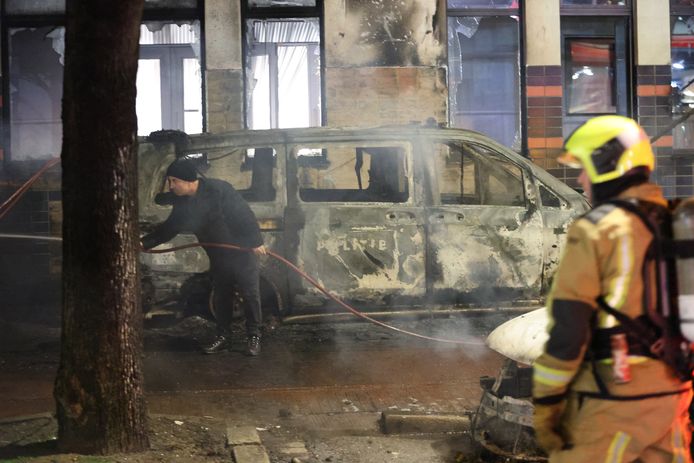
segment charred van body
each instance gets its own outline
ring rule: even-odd
[[[568,223],[589,208],[582,196],[523,157],[480,134],[465,130],[409,126],[355,130],[323,128],[248,131],[171,137],[151,136],[140,141],[139,174],[140,224],[144,232],[168,216],[169,206],[156,204],[155,197],[162,191],[165,169],[176,157],[189,156],[197,160],[204,175],[229,181],[251,205],[259,221],[266,245],[304,270],[334,294],[367,310],[395,310],[442,305],[468,307],[541,304],[562,249]],[[142,256],[144,303],[150,311],[165,306],[178,310],[208,302],[207,256],[197,247],[173,253]],[[331,310],[331,301],[307,282],[277,261],[268,257],[262,264],[261,281],[264,309],[272,309],[278,314]],[[171,245],[195,242],[193,235],[179,235]]]

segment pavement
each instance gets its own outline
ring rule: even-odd
[[[396,326],[429,335],[473,341],[470,345],[453,346],[420,340],[357,321],[283,325],[263,337],[263,351],[257,359],[243,356],[243,331],[237,326],[237,341],[229,353],[202,356],[197,348],[211,337],[215,327],[208,321],[197,317],[147,328],[144,361],[148,410],[152,416],[176,416],[175,421],[211,420],[220,424],[219,436],[237,463],[279,462],[433,462],[472,461],[475,453],[468,433],[469,417],[480,402],[479,377],[497,374],[504,358],[482,345],[485,335],[513,315],[498,313],[484,315],[413,318],[392,321]],[[4,323],[5,336],[0,342],[0,394],[3,398],[0,419],[15,420],[37,414],[38,423],[53,411],[52,386],[58,359],[58,329],[14,322]],[[0,421],[0,446],[3,429]]]

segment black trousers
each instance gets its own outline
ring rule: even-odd
[[[221,333],[228,331],[232,320],[233,310],[234,294],[238,293],[245,317],[246,331],[248,336],[259,335],[262,322],[262,314],[260,300],[259,277],[259,259],[255,254],[248,252],[234,252],[215,258],[211,258],[211,265],[210,270],[214,287],[214,301],[218,329]]]

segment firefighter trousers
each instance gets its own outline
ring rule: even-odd
[[[573,445],[570,449],[552,452],[549,459],[550,463],[608,463],[631,462],[656,463],[674,462],[692,463],[689,447],[691,436],[688,410],[692,397],[691,389],[679,394],[636,400],[621,401],[596,398],[584,398],[580,401],[576,394],[571,395],[568,412],[564,417],[564,423]]]

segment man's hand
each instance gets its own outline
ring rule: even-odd
[[[548,454],[554,451],[561,450],[566,444],[560,432],[562,415],[565,407],[565,400],[559,403],[549,405],[535,404],[534,409],[534,426],[536,438],[538,445]]]
[[[255,248],[253,248],[253,253],[258,256],[262,256],[267,255],[268,251],[266,247],[263,245],[262,245]]]

